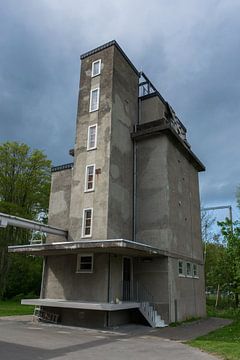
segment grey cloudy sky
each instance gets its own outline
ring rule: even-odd
[[[207,171],[200,176],[202,201],[207,206],[234,204],[236,187],[240,182],[239,149],[240,118],[240,73],[239,69],[240,47],[240,0],[120,0],[116,1],[104,0],[85,1],[81,0],[0,0],[0,141],[13,140],[24,142],[35,148],[43,149],[55,165],[72,161],[67,152],[73,146],[74,138],[80,63],[80,54],[115,38],[139,70],[143,70],[176,111],[179,117],[188,129],[188,138],[193,150],[206,166]]]

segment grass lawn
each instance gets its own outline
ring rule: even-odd
[[[9,300],[11,301],[0,301],[0,317],[3,316],[23,315],[26,315],[33,314],[34,308],[34,306],[25,305],[21,305],[19,301],[15,301]]]
[[[191,346],[199,348],[205,351],[213,354],[220,355],[223,359],[230,360],[240,360],[240,310],[232,309],[224,309],[216,310],[212,307],[208,307],[208,315],[226,318],[233,319],[233,323],[218,330],[212,332],[207,335],[203,336],[191,341],[186,342]]]

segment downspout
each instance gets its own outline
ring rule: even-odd
[[[41,286],[40,295],[40,299],[43,299],[45,295],[45,284],[46,276],[45,271],[46,273],[46,268],[47,256],[44,256],[43,261],[42,275]]]
[[[135,139],[133,139],[133,241],[137,242],[136,241],[136,228],[137,200],[137,143]],[[138,131],[137,130],[137,125],[140,123],[141,119],[141,101],[138,93],[138,99],[137,122],[134,126],[134,132]],[[139,77],[141,76],[139,73]]]

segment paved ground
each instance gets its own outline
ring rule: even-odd
[[[17,317],[8,317],[0,318],[0,360],[46,360],[50,359],[61,360],[127,360],[131,358],[131,360],[185,360],[189,359],[200,360],[213,360],[217,358],[209,355],[176,341],[168,340],[173,338],[180,340],[189,339],[192,331],[196,336],[199,327],[199,335],[203,333],[205,324],[207,330],[212,330],[217,327],[225,325],[224,319],[212,320],[202,320],[191,325],[187,325],[177,328],[153,329],[141,326],[128,326],[119,328],[112,331],[101,331],[77,328],[61,327],[32,323],[30,316],[21,316]]]

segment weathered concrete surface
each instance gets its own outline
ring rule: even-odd
[[[69,220],[70,199],[71,195],[72,169],[67,169],[52,173],[51,186],[51,190],[49,204],[49,211],[48,224],[53,225],[60,228],[68,230]],[[59,241],[67,241],[63,237],[51,235],[47,235],[47,243]]]
[[[76,141],[75,146],[74,169],[73,175],[71,197],[69,227],[69,235],[71,240],[80,240],[82,236],[82,220],[83,208],[93,208],[92,239],[107,239],[108,213],[109,162],[110,154],[111,120],[112,114],[112,88],[113,66],[113,56],[114,48],[113,46],[106,49],[100,53],[94,54],[82,60],[78,111],[77,116]],[[95,176],[95,191],[84,193],[85,172],[86,166],[91,164],[95,164],[97,169],[101,169],[99,174]],[[88,126],[98,124],[97,149],[95,150],[87,151],[87,138]],[[95,88],[100,86],[99,111],[89,112],[90,90]],[[101,58],[102,71],[100,75],[93,78],[91,76],[91,70],[92,62]]]
[[[51,326],[39,324],[34,324],[22,317],[8,318],[0,318],[0,358],[4,360],[30,360],[35,359],[48,360],[52,359],[63,360],[78,360],[80,359],[93,360],[97,359],[102,360],[125,360],[129,358],[133,360],[144,360],[148,359],[155,360],[192,360],[216,360],[217,358],[193,348],[177,342],[157,337],[157,331],[153,331],[149,328],[125,328],[125,332],[110,332],[62,327]]]
[[[134,166],[133,161],[133,146],[131,136],[133,126],[137,123],[138,109],[138,77],[136,73],[121,54],[117,48],[114,48],[113,75],[112,104],[112,122],[111,126],[110,159],[109,187],[108,202],[108,238],[119,238],[132,239],[133,233],[133,170]]]
[[[44,298],[90,301],[107,302],[107,289],[108,267],[108,254],[95,254],[93,262],[94,269],[93,273],[76,273],[77,259],[77,254],[72,255],[52,256],[47,258],[47,269],[45,275],[45,283],[46,285],[44,294]]]

